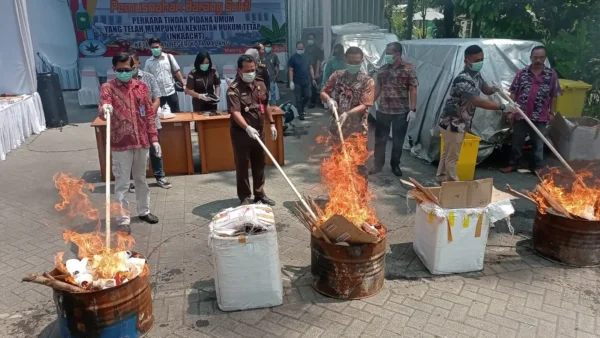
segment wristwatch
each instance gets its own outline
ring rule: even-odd
[[[275,125],[275,122],[270,122],[270,125]]]
[[[501,104],[500,107],[500,109],[503,113],[506,108],[506,105],[505,104]]]

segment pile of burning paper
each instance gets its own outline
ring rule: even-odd
[[[359,134],[353,134],[345,140],[344,145],[334,145],[332,155],[321,163],[322,182],[327,188],[328,199],[323,208],[307,195],[306,200],[314,213],[319,219],[315,219],[297,204],[295,209],[301,220],[313,235],[328,242],[344,245],[367,243],[376,243],[387,235],[385,227],[380,224],[375,214],[375,210],[371,204],[372,194],[368,186],[367,177],[359,172],[359,168],[364,166],[371,153],[367,149],[367,137]],[[318,143],[328,142],[325,138],[317,138]]]
[[[88,198],[86,190],[93,190],[93,185],[73,176],[61,173],[54,176],[55,185],[59,191],[62,201],[54,206],[59,211],[66,211],[67,218],[81,217],[85,219],[98,221],[97,230],[90,233],[79,233],[68,230],[64,231],[63,238],[66,243],[74,243],[78,249],[78,259],[69,259],[65,261],[63,252],[59,252],[55,257],[55,269],[48,273],[38,274],[31,274],[22,279],[26,282],[32,282],[49,286],[55,289],[71,292],[82,292],[106,289],[118,286],[140,276],[149,275],[149,269],[145,258],[140,254],[132,252],[135,241],[128,233],[120,232],[113,234],[113,245],[108,247],[105,234],[99,231],[101,225],[100,222],[98,209],[94,208]],[[112,205],[111,208],[118,212],[119,205]]]

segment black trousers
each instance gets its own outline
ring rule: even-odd
[[[263,150],[257,141],[250,138],[246,131],[233,128],[230,130],[236,168],[236,181],[238,198],[242,201],[251,197],[253,193],[255,199],[262,199],[265,195],[264,191],[265,179],[265,155]],[[249,174],[248,175],[249,163],[252,171],[253,189],[250,189]],[[265,143],[264,135],[260,137]]]
[[[396,167],[400,165],[404,141],[408,127],[407,114],[388,114],[377,111],[376,116],[375,144],[374,155],[374,166],[381,169],[385,163],[385,155],[388,138],[391,130],[392,132],[392,151],[390,163],[392,167]]]
[[[529,134],[533,149],[532,149],[529,161],[529,170],[536,170],[542,168],[544,145],[542,140],[534,130],[529,125],[525,120],[516,120],[513,125],[513,129],[512,146],[510,158],[510,166],[517,168],[519,167],[519,161],[522,156],[522,149],[527,135]],[[532,121],[539,131],[544,131],[546,127],[546,122]]]
[[[166,102],[169,105],[171,112],[176,113],[176,112],[180,112],[179,102],[177,94],[177,92],[170,94],[172,95],[160,97],[160,103],[161,107],[165,105]]]

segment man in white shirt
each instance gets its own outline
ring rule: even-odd
[[[164,106],[166,102],[169,105],[171,112],[178,112],[180,111],[178,98],[176,90],[176,79],[183,89],[183,83],[185,83],[178,64],[175,57],[167,53],[163,53],[160,39],[156,38],[150,38],[149,43],[153,56],[146,60],[144,70],[152,74],[157,80],[160,93],[160,105]]]

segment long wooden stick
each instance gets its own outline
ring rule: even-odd
[[[550,142],[546,138],[541,131],[537,128],[523,111],[519,108],[518,108],[521,115],[524,119],[534,131],[543,141],[564,166],[564,167],[568,169],[570,173],[576,176],[575,171],[571,167],[558,152]],[[502,89],[497,92],[497,93],[511,104],[515,104],[508,94]]]
[[[106,221],[105,225],[106,227],[105,231],[106,239],[106,249],[110,248],[110,233],[111,229],[110,206],[110,193],[111,161],[111,118],[111,114],[105,113],[106,119],[106,136],[105,159],[105,193],[106,215],[105,214]]]
[[[70,284],[54,279],[50,279],[46,277],[35,274],[30,274],[22,278],[22,282],[29,282],[47,286],[57,290],[73,293],[78,293],[85,292],[85,290],[77,286]]]
[[[256,140],[283,176],[286,181],[290,187],[296,195],[313,220],[317,224],[318,219],[313,210],[309,206],[305,200],[288,177],[280,166],[277,161],[260,138],[256,138]],[[319,231],[323,236],[326,242],[331,243],[327,237],[318,226],[316,226],[317,231]]]
[[[511,187],[508,183],[506,186],[506,187],[509,193],[518,197],[520,197],[530,201],[531,202],[537,205],[538,204],[535,200],[528,196],[513,189]]]
[[[341,121],[340,123],[338,112],[337,113],[337,108],[334,104],[334,106],[330,107],[333,113],[335,118],[336,124],[341,142],[342,146],[342,150],[345,154],[345,149],[344,145],[345,143],[341,126]]]
[[[570,213],[569,211],[564,208],[561,204],[555,201],[547,190],[540,185],[537,185],[536,189],[545,199],[552,208],[555,211],[562,214],[567,218],[571,219],[575,219],[574,218]]]

